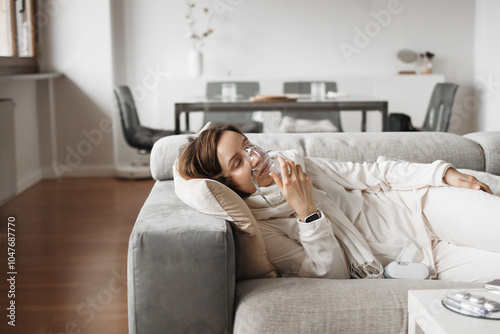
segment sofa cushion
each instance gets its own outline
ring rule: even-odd
[[[234,232],[236,251],[236,276],[242,279],[260,277],[278,277],[277,269],[268,260],[266,247],[261,233],[257,223],[249,208],[239,195],[228,187],[216,181],[208,179],[191,179],[187,180],[181,177],[177,170],[177,164],[174,165],[173,170],[175,188],[175,192],[182,201],[197,211],[229,221],[234,228]]]
[[[243,333],[247,334],[256,333],[376,333],[407,333],[408,322],[407,311],[407,291],[417,289],[480,288],[483,284],[446,281],[415,280],[363,279],[340,280],[305,278],[277,278],[242,281],[237,286],[234,334]]]
[[[178,173],[178,160],[176,157],[172,171],[175,187],[175,192],[180,199],[186,204],[199,212],[230,221],[234,229],[234,235],[236,251],[236,277],[241,279],[263,277],[277,277],[278,273],[276,269],[270,262],[267,256],[267,252],[263,238],[257,223],[249,208],[244,202],[241,197],[228,187],[216,181],[208,179],[192,179],[186,180]],[[205,130],[211,128],[212,124],[209,122],[201,129],[200,133]]]
[[[497,175],[500,175],[500,131],[492,131],[490,132],[480,132],[472,133],[464,135],[464,137],[478,143],[484,151],[485,161],[485,166],[484,171]]]
[[[474,141],[455,134],[438,132],[410,132],[406,133],[392,132],[379,133],[297,133],[291,134],[281,133],[247,134],[250,140],[265,149],[276,150],[283,150],[296,149],[302,156],[331,158],[341,161],[364,162],[375,162],[380,155],[386,156],[390,158],[422,163],[430,163],[436,160],[443,160],[451,163],[457,168],[463,168],[484,171],[485,167],[484,155],[482,147]],[[153,177],[157,180],[173,179],[172,168],[181,146],[187,142],[187,135],[177,135],[163,138],[156,142],[153,148],[151,156],[151,169]],[[490,165],[494,165],[496,161],[491,160]],[[493,138],[489,142],[494,143]]]

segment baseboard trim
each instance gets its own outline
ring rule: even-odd
[[[41,170],[37,170],[25,175],[17,175],[17,185],[16,196],[20,194],[33,186],[39,182],[43,179],[43,174]]]
[[[148,179],[152,178],[152,177],[149,165],[141,165],[137,166],[116,166],[115,175],[115,176],[119,178],[130,179]]]

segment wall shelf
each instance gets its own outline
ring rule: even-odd
[[[62,73],[54,72],[42,72],[40,73],[34,73],[20,74],[4,75],[0,75],[0,82],[18,81],[27,80],[43,80],[56,78],[61,77],[64,75]]]

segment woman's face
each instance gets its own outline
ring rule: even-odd
[[[231,186],[243,192],[251,194],[255,192],[256,190],[251,178],[252,167],[243,152],[243,146],[250,141],[239,133],[231,131],[224,131],[219,140],[217,147],[217,152],[218,160],[221,166],[225,176],[229,178]],[[259,176],[255,172],[253,176],[259,186],[264,187],[271,185],[274,181],[267,173],[265,176]]]

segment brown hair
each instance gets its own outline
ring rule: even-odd
[[[226,131],[233,131],[246,137],[237,126],[230,124],[213,125],[212,128],[205,130],[195,137],[189,137],[187,144],[180,148],[178,167],[179,174],[185,179],[202,178],[207,178],[215,180],[229,186],[229,179],[223,175],[222,168],[218,160],[217,153],[217,146],[222,133]],[[231,188],[241,195],[246,195],[239,192],[235,189]]]

